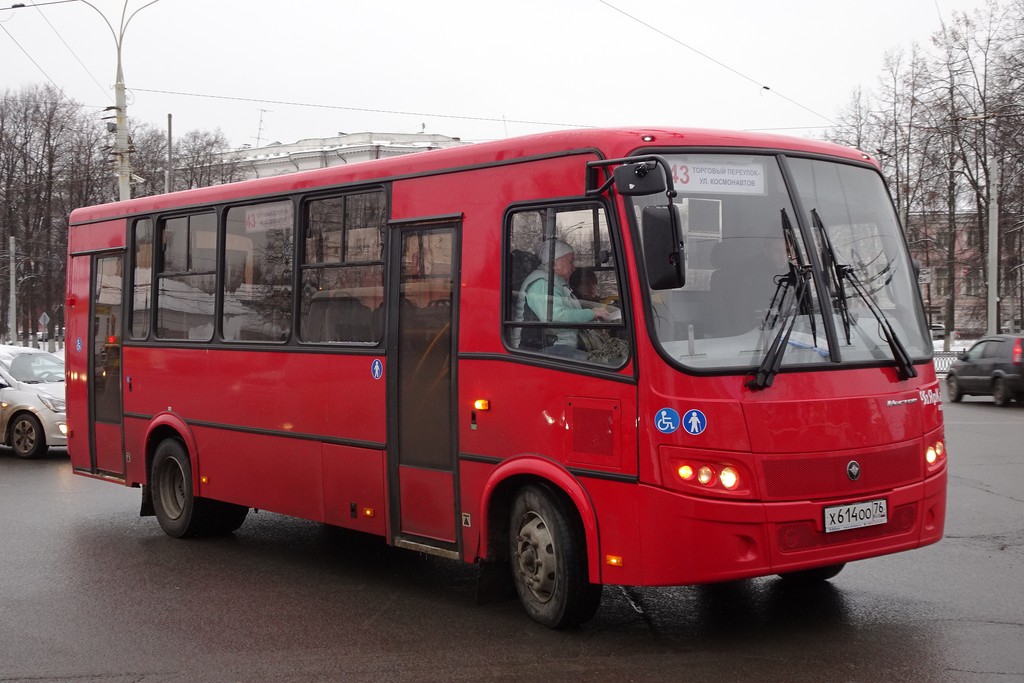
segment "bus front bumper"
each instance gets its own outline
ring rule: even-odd
[[[850,500],[808,501],[760,503],[699,498],[642,484],[641,519],[631,538],[615,539],[602,533],[601,553],[605,557],[620,557],[619,547],[639,555],[640,562],[621,561],[618,566],[602,566],[602,583],[633,585],[689,585],[743,579],[833,565],[913,549],[937,542],[943,535],[946,499],[946,469],[922,482]],[[830,533],[825,533],[825,508],[884,497],[888,507],[887,523]]]

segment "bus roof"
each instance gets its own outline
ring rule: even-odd
[[[79,224],[180,207],[274,195],[326,186],[387,180],[510,161],[521,158],[538,157],[567,152],[597,150],[606,158],[626,157],[644,146],[656,149],[681,146],[698,147],[751,148],[788,151],[824,155],[862,162],[875,162],[870,156],[853,148],[826,142],[779,135],[736,131],[655,127],[604,129],[597,128],[565,130],[404,155],[381,160],[376,160],[280,175],[76,209],[71,213],[70,224]]]

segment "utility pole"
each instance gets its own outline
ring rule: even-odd
[[[165,193],[170,193],[171,189],[171,180],[173,153],[172,119],[172,114],[168,113],[167,118],[167,163],[165,173]]]
[[[989,156],[987,161],[989,166],[988,247],[988,269],[987,316],[988,320],[987,335],[998,334],[998,277],[999,257],[998,219],[999,211],[998,198],[999,172],[997,159],[993,156]]]
[[[8,320],[10,340],[11,345],[16,344],[17,340],[16,317],[16,290],[17,282],[15,248],[15,238],[12,234],[9,239],[9,311]]]

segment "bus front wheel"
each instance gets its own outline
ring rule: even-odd
[[[528,485],[520,491],[513,504],[510,520],[510,549],[514,584],[524,608],[534,620],[551,628],[562,628],[579,624],[591,618],[599,607],[602,586],[588,583],[584,538],[581,526],[560,500],[546,485]]]

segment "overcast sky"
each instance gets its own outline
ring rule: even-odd
[[[856,87],[875,89],[885,52],[926,43],[952,12],[976,9],[982,0],[860,0],[852,4],[818,0],[515,0],[354,1],[336,0],[160,0],[132,17],[124,34],[122,60],[131,119],[163,128],[172,113],[174,133],[221,128],[233,146],[333,136],[339,132],[428,132],[479,141],[568,127],[642,124],[768,130],[815,137],[834,123]],[[6,9],[19,0],[6,0],[0,10],[0,90],[51,82],[97,115],[114,102],[115,40],[99,12],[117,29],[124,0],[90,0],[100,11],[74,0],[24,0],[26,8]],[[149,0],[128,0],[129,15]]]

